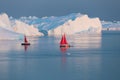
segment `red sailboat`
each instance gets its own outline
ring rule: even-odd
[[[65,33],[62,37],[61,41],[60,42],[60,47],[70,47],[70,46],[67,41],[66,38]]]
[[[24,37],[24,43],[20,44],[23,45],[30,45],[30,44],[27,39],[25,35]]]

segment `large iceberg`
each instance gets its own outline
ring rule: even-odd
[[[98,33],[101,33],[101,29],[102,29],[101,23],[99,19],[100,18],[92,18],[92,19],[87,16],[88,15],[85,15],[78,17],[74,20],[69,20],[63,24],[58,26],[58,27],[55,28],[48,31],[49,36],[50,35],[55,35],[53,34],[58,35],[60,35],[64,33],[68,34],[69,35],[82,32]]]
[[[0,17],[0,40],[9,39],[20,39],[24,36],[15,32],[14,31],[11,26],[11,23],[9,19],[7,14],[1,14]]]
[[[18,35],[22,36],[20,35],[33,36],[40,36],[44,35],[40,32],[39,31],[37,28],[32,25],[29,25],[21,21],[14,19],[10,19],[6,13],[2,13],[4,14],[0,14],[0,28],[1,32],[0,36],[3,36],[7,38],[7,36],[12,36],[13,37],[14,35],[14,39],[16,36],[16,38],[20,37]],[[9,37],[8,38],[9,40]]]

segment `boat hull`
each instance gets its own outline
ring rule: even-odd
[[[30,43],[21,43],[21,45],[30,45]]]
[[[68,44],[61,44],[60,47],[70,47],[70,45]]]

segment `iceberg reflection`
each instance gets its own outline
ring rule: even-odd
[[[92,49],[96,48],[94,49],[99,48],[101,47],[101,34],[90,34],[92,35],[88,34],[82,34],[84,35],[80,34],[78,34],[74,36],[69,39],[69,40],[73,45],[75,48],[84,49],[92,48]]]
[[[0,45],[0,52],[8,52],[18,50],[16,51],[21,51],[22,49],[20,42],[15,40],[1,40],[0,43],[1,47]]]

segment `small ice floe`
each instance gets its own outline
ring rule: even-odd
[[[71,53],[66,53],[67,55],[71,55]]]

